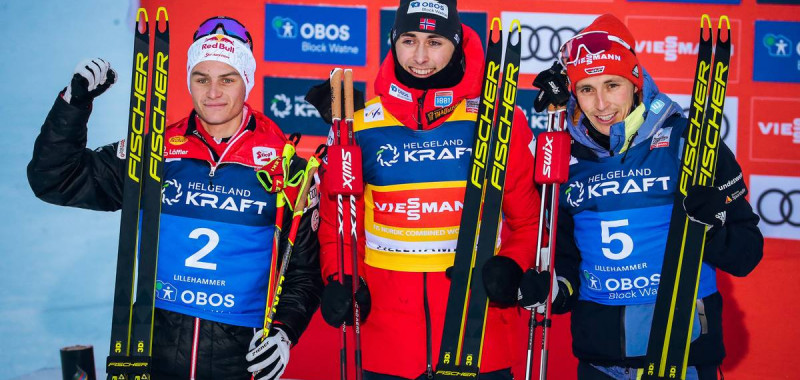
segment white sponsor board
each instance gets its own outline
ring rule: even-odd
[[[750,196],[750,202],[754,210],[761,218],[759,227],[764,237],[796,240],[800,240],[800,177],[751,175],[749,184]]]

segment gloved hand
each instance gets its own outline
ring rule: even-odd
[[[63,99],[68,103],[75,106],[86,107],[91,103],[93,99],[103,93],[115,83],[117,79],[117,74],[105,60],[99,58],[95,58],[90,60],[84,60],[77,65],[73,76],[63,95]]]
[[[323,290],[321,304],[321,313],[324,320],[330,325],[334,327],[340,327],[343,322],[348,326],[353,326],[352,284],[352,275],[345,275],[344,284],[340,284],[338,280],[333,276],[329,276],[328,283]],[[366,322],[368,316],[371,308],[371,299],[368,287],[363,278],[359,277],[360,284],[355,296],[359,306],[360,323]]]
[[[246,369],[253,374],[253,378],[257,380],[263,379],[270,380],[279,379],[284,372],[288,364],[291,344],[291,342],[285,332],[276,326],[273,326],[267,338],[262,341],[263,333],[263,329],[257,329],[249,345],[249,351],[245,358],[251,365]]]
[[[332,123],[331,100],[331,88],[330,79],[327,79],[326,81],[310,88],[306,94],[305,100],[316,108],[324,122],[329,125]],[[354,87],[353,92],[354,113],[365,107],[364,97],[364,93]],[[342,111],[342,115],[344,116],[344,111]]]
[[[559,294],[559,286],[556,286],[556,281],[555,277],[551,275],[550,271],[538,271],[534,269],[528,269],[522,276],[520,283],[518,297],[518,302],[520,306],[528,310],[533,310],[536,308],[544,305],[552,285],[553,290],[551,301],[555,302],[556,299]]]
[[[555,62],[550,68],[539,73],[533,83],[534,86],[540,89],[534,102],[534,108],[537,112],[541,112],[547,109],[548,105],[552,104],[557,107],[566,105],[570,96],[569,88],[566,74],[562,71],[564,70],[559,62]]]
[[[724,226],[728,205],[745,194],[746,190],[741,179],[735,185],[729,187],[724,190],[720,190],[716,187],[709,187],[698,185],[691,186],[687,191],[687,195],[683,201],[683,206],[688,217],[692,220],[711,227],[720,227]]]
[[[522,269],[513,259],[503,256],[492,256],[484,265],[482,270],[484,287],[487,293],[489,300],[498,304],[503,307],[508,307],[516,305],[517,301],[518,290],[523,273]]]

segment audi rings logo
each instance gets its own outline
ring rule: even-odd
[[[796,189],[787,191],[782,189],[770,188],[759,195],[756,204],[756,209],[763,222],[775,226],[787,224],[794,227],[800,227],[800,213],[796,212],[796,207],[800,207],[800,190]]]
[[[738,115],[737,112],[738,108],[739,98],[735,96],[726,97],[725,109],[722,116],[722,122],[720,126],[721,138],[732,153],[737,154]],[[676,102],[681,106],[681,110],[684,117],[689,118],[690,109],[690,105],[692,101],[692,97],[685,94],[666,94],[670,99]],[[707,112],[707,116],[710,114]]]
[[[521,59],[523,61],[534,59],[542,62],[551,63],[559,58],[559,50],[562,44],[577,34],[579,29],[567,26],[558,27],[546,26],[538,26],[522,25],[521,29],[522,33],[523,49]]]

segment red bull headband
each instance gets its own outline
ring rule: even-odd
[[[205,61],[217,61],[228,64],[236,70],[242,78],[246,86],[245,101],[254,85],[256,62],[252,52],[248,46],[240,40],[223,34],[213,34],[198,38],[189,48],[187,63],[187,84],[191,90],[191,73],[194,67],[199,63]]]

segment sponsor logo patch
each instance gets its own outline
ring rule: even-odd
[[[427,13],[431,14],[447,19],[448,17],[448,6],[437,1],[433,0],[428,0],[424,1],[411,1],[408,7],[407,14],[418,13]]]
[[[126,150],[127,144],[125,139],[121,139],[119,143],[117,149],[116,156],[120,159],[126,159]]]
[[[379,101],[378,103],[374,103],[367,106],[364,111],[364,122],[366,123],[384,120],[383,108],[381,103]]]
[[[169,139],[169,143],[173,145],[181,145],[187,142],[188,142],[188,138],[184,136],[180,135],[178,136],[174,136]]]
[[[434,95],[434,105],[437,107],[446,107],[451,105],[453,101],[453,91],[436,91]]]
[[[403,89],[396,85],[395,83],[390,84],[389,95],[394,97],[408,102],[412,102],[413,100],[411,93]]]
[[[265,147],[253,147],[252,151],[253,153],[253,160],[256,165],[265,165],[273,158],[277,157],[277,152],[275,148]]]

